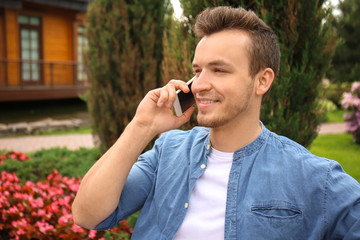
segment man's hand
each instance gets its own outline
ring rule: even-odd
[[[171,80],[167,85],[160,89],[153,90],[148,93],[139,105],[134,119],[130,122],[114,145],[96,162],[84,177],[80,186],[76,197],[74,201],[72,210],[75,223],[89,229],[93,229],[116,209],[123,188],[131,168],[138,157],[147,145],[156,135],[171,129],[177,128],[189,120],[195,108],[191,108],[180,117],[174,116],[171,109],[175,99],[176,89],[180,89],[186,92],[190,92],[188,87],[184,81]]]
[[[190,91],[187,85],[184,81],[176,80],[171,80],[168,84],[161,88],[150,91],[144,98],[139,105],[134,118],[133,122],[142,126],[146,127],[155,135],[159,134],[172,129],[178,128],[189,120],[191,116],[194,111],[194,107],[192,107],[185,112],[182,116],[178,117],[175,116],[172,111],[173,106],[176,96],[176,90],[180,89],[186,93]]]

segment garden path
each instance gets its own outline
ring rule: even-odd
[[[71,150],[76,150],[82,147],[86,148],[90,148],[94,147],[93,139],[91,134],[70,134],[66,135],[44,136],[36,136],[14,137],[8,137],[0,138],[0,150],[3,149],[25,153],[33,152],[42,149],[47,149],[55,147],[66,147]],[[342,133],[346,132],[345,123],[328,123],[320,125],[319,134],[333,134]]]
[[[65,147],[71,150],[76,150],[82,147],[86,148],[90,148],[94,147],[93,139],[91,134],[67,134],[63,135],[41,136],[35,136],[13,137],[8,137],[0,138],[0,149],[5,149],[11,151],[16,151],[24,153],[32,152],[43,149],[47,149],[55,147]]]

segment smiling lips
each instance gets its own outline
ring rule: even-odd
[[[211,104],[216,102],[218,101],[210,100],[198,100],[199,103],[204,104]]]
[[[204,108],[212,106],[212,105],[217,103],[220,101],[216,100],[215,100],[207,98],[196,98],[196,100],[198,108]]]

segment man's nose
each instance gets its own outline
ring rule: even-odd
[[[192,92],[195,94],[203,91],[207,91],[211,89],[211,85],[209,79],[209,75],[208,77],[205,71],[202,71],[194,80],[192,84]]]

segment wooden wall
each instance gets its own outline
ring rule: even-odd
[[[19,30],[17,22],[17,17],[18,15],[16,10],[12,9],[5,9],[5,23],[6,45],[6,58],[15,60],[20,58],[19,39]],[[20,85],[20,65],[14,62],[9,62],[7,65],[7,83],[9,86]]]
[[[73,54],[74,50],[73,37],[73,22],[75,18],[75,12],[67,10],[63,10],[49,9],[48,14],[44,15],[42,19],[43,28],[43,59],[46,61],[73,61]],[[46,68],[44,73],[45,81],[46,83],[50,83],[51,77],[53,78],[53,84],[71,84],[73,80],[73,66],[69,64],[62,65],[54,64],[52,70],[52,76],[50,72],[50,68]],[[64,75],[69,77],[65,78],[63,77]]]
[[[73,57],[76,51],[74,42],[76,31],[74,28],[76,20],[76,11],[46,6],[32,3],[24,2],[22,10],[8,9],[4,9],[4,17],[6,36],[6,54],[7,58],[16,60],[20,59],[20,45],[19,34],[18,15],[23,14],[40,17],[42,26],[41,31],[41,43],[42,49],[40,58],[45,61],[43,68],[43,83],[47,85],[51,84],[51,80],[54,85],[73,84],[74,68],[72,64],[77,59]],[[20,85],[20,63],[10,63],[8,66],[8,85]],[[51,69],[47,61],[56,61],[64,64],[53,64]],[[2,21],[0,16],[0,26]],[[0,35],[1,33],[1,26],[0,28]]]
[[[0,58],[5,58],[6,44],[4,30],[4,23],[5,25],[4,18],[4,9],[0,9]],[[0,86],[5,86],[5,73],[6,75],[5,65],[1,60],[0,63]]]

